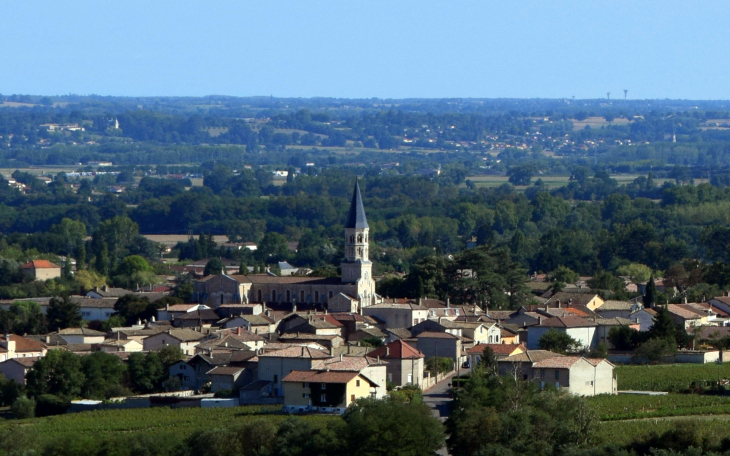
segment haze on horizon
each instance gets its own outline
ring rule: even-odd
[[[726,57],[730,52],[730,11],[724,1],[693,3],[673,0],[640,2],[618,1],[601,4],[573,0],[508,2],[382,1],[362,2],[316,1],[222,1],[212,4],[187,1],[144,2],[136,0],[115,3],[72,0],[65,2],[24,2],[13,0],[0,3],[0,38],[5,56],[0,72],[0,93],[59,95],[71,93],[122,96],[201,96],[205,95],[370,98],[563,98],[604,98],[621,99],[626,88],[630,99],[730,99],[730,61]]]

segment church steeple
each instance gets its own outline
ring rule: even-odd
[[[369,228],[367,222],[363,204],[358,181],[356,183],[352,198],[347,220],[345,224],[345,228],[358,229],[365,229]]]

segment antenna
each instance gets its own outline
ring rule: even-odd
[[[607,92],[607,99],[611,100],[610,99],[610,96],[611,92]]]
[[[625,96],[625,100],[626,102],[628,90],[626,89],[623,90]]]

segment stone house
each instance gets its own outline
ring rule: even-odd
[[[425,357],[423,353],[401,340],[396,340],[369,353],[367,357],[376,357],[386,363],[387,381],[397,386],[402,386],[407,384],[411,384],[422,387],[424,374],[424,363]]]
[[[181,349],[184,354],[191,356],[195,354],[195,348],[206,335],[199,332],[188,329],[170,329],[165,332],[159,333],[145,338],[143,342],[144,351],[158,351],[168,345],[172,345]]]
[[[21,270],[24,275],[34,280],[47,280],[59,277],[61,277],[61,266],[57,265],[46,260],[34,260],[21,265]]]
[[[359,372],[341,371],[297,371],[290,372],[283,380],[284,388],[284,409],[289,412],[302,411],[313,411],[343,413],[350,404],[359,398],[370,397],[374,395],[374,390],[378,385]]]

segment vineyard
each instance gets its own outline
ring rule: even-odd
[[[617,377],[619,390],[660,391],[675,392],[685,391],[693,386],[701,386],[716,382],[718,378],[725,379],[730,378],[730,362],[722,365],[712,364],[679,364],[657,365],[624,365],[615,367],[615,373]]]
[[[677,426],[691,426],[697,429],[702,439],[715,444],[719,443],[722,439],[730,437],[730,420],[722,417],[710,417],[703,419],[698,418],[690,420],[666,419],[653,419],[638,421],[612,421],[600,423],[597,430],[597,436],[600,441],[607,444],[625,445],[637,440],[645,439],[654,433],[661,434]]]
[[[39,448],[50,442],[67,441],[72,439],[78,442],[84,442],[88,445],[95,445],[104,440],[130,434],[137,436],[152,436],[161,441],[178,442],[197,430],[235,426],[248,421],[265,420],[278,424],[286,416],[271,414],[271,408],[251,407],[215,408],[184,408],[172,409],[164,407],[86,412],[23,420],[12,420],[0,421],[0,447],[6,447],[9,439],[19,443],[24,440],[35,448]],[[305,419],[315,425],[323,425],[334,417],[325,416],[306,416]]]
[[[630,395],[604,395],[587,398],[588,403],[596,412],[600,420],[607,421],[647,418],[703,415],[730,415],[730,397],[687,394],[670,394],[662,396]]]

